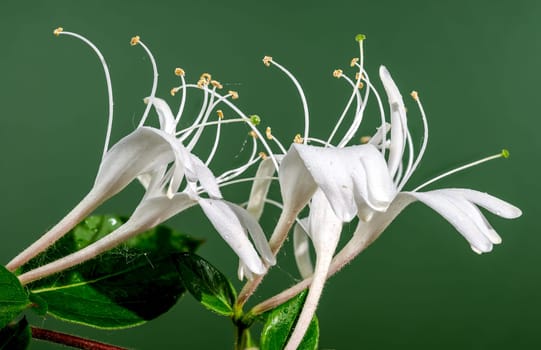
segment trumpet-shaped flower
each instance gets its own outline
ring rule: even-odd
[[[401,94],[386,68],[380,66],[380,77],[388,98],[390,111],[390,126],[387,122],[381,98],[373,86],[363,65],[363,36],[359,36],[360,59],[353,59],[350,65],[358,67],[356,81],[349,78],[340,70],[335,70],[333,76],[346,80],[353,90],[346,106],[329,138],[325,141],[309,137],[307,103],[300,85],[289,71],[269,57],[263,59],[266,66],[274,65],[292,79],[300,94],[305,113],[305,134],[298,136],[280,164],[279,175],[284,209],[282,215],[286,223],[271,236],[271,248],[275,242],[281,243],[299,212],[308,202],[310,206],[309,217],[298,222],[294,231],[294,243],[296,259],[303,277],[313,276],[306,302],[286,349],[294,349],[299,345],[314,313],[325,281],[331,269],[344,265],[381,234],[385,227],[409,204],[418,200],[435,210],[454,226],[467,240],[476,253],[490,252],[493,245],[500,243],[501,239],[478,208],[482,207],[503,218],[515,218],[521,215],[521,211],[512,205],[485,193],[467,189],[446,189],[424,192],[418,192],[421,188],[444,176],[488,160],[508,155],[507,151],[456,169],[434,179],[409,192],[402,192],[403,188],[419,164],[426,148],[428,133],[426,118],[417,93],[411,93],[420,108],[425,132],[422,146],[419,152],[415,153],[411,135],[407,125],[406,110]],[[370,92],[375,95],[381,114],[381,124],[374,136],[368,139],[367,144],[348,146],[360,126]],[[343,222],[351,221],[356,216],[360,217],[359,223],[353,238],[331,264]],[[353,120],[342,139],[336,144],[331,143],[355,100]],[[310,237],[316,252],[315,271],[311,265],[306,236]],[[365,87],[364,97],[358,91]]]
[[[128,221],[109,235],[75,253],[21,275],[21,283],[28,283],[88,260],[137,234],[153,227],[191,206],[198,204],[216,229],[239,257],[251,274],[263,274],[268,266],[275,263],[264,234],[256,221],[246,210],[224,200],[219,188],[232,182],[260,158],[256,152],[258,138],[268,147],[254,125],[258,117],[247,117],[227,99],[238,98],[238,93],[231,91],[222,96],[215,90],[222,86],[205,72],[197,84],[186,84],[183,70],[178,68],[174,71],[181,79],[182,85],[172,90],[172,94],[182,91],[182,98],[178,114],[174,116],[172,110],[164,100],[155,97],[158,74],[155,61],[149,49],[140,40],[138,36],[132,39],[132,45],[140,44],[150,57],[154,72],[154,81],[151,94],[145,101],[147,106],[138,128],[109,149],[108,145],[112,118],[112,93],[110,93],[110,114],[104,154],[94,185],[87,196],[55,227],[8,264],[9,268],[14,269],[23,264],[53,243],[102,203],[137,178],[145,188],[145,195]],[[221,123],[243,122],[251,127],[253,136],[253,148],[249,161],[238,168],[228,170],[216,178],[208,167],[216,152],[219,140]],[[177,126],[182,114],[188,89],[203,90],[204,102],[201,110],[190,127],[177,132]],[[216,139],[208,159],[204,162],[192,153],[205,127],[216,125]],[[209,118],[219,103],[226,103],[241,117],[222,121],[223,114],[221,110],[216,111],[219,118],[217,122],[208,122]],[[111,87],[107,66],[99,50],[83,36],[58,29],[55,33],[75,36],[90,45],[102,60],[109,91]],[[144,126],[152,105],[157,111],[160,128]],[[184,180],[185,190],[178,191]],[[247,232],[253,241],[255,248],[248,237]],[[275,166],[277,161],[270,158]]]

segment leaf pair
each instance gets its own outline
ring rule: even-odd
[[[128,241],[119,247],[105,253],[92,260],[45,279],[34,282],[28,285],[33,300],[50,314],[64,320],[98,328],[115,329],[136,326],[159,316],[171,308],[186,291],[178,272],[178,256],[187,251],[194,251],[201,242],[162,226],[159,226]],[[90,216],[44,253],[38,256],[23,267],[24,272],[89,245],[120,226],[125,220],[118,216]]]
[[[187,289],[200,303],[208,309],[224,316],[235,317],[235,305],[237,294],[231,283],[224,274],[206,260],[194,254],[185,253],[179,256],[179,271]],[[306,290],[287,302],[261,316],[265,321],[261,335],[260,350],[281,350],[285,346],[303,306],[307,293]],[[303,350],[317,350],[319,335],[318,319],[314,317],[304,338],[299,348]]]

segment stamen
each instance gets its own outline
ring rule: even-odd
[[[205,163],[206,166],[208,166],[212,160],[215,155],[216,151],[218,147],[221,131],[221,126],[223,117],[223,113],[221,110],[217,110],[218,118],[217,128],[216,133],[215,140],[211,151]]]
[[[358,80],[354,83],[351,79],[344,75],[343,77],[352,88],[352,93],[342,113],[329,138],[327,142],[331,143],[332,139],[335,135],[339,127],[342,123],[353,102],[354,98],[356,98],[357,106],[353,119],[353,121],[344,136],[339,143],[337,147],[344,147],[351,139],[360,126],[364,114],[364,110],[366,106],[368,99],[370,89],[367,89],[365,94],[364,101],[361,95],[357,86],[361,82]]]
[[[150,59],[153,71],[153,82],[151,92],[149,96],[152,100],[154,98],[157,89],[158,79],[158,71],[155,59],[150,50],[145,44],[141,41],[139,36],[134,36],[129,43],[133,46],[138,44],[143,47],[149,58]],[[152,104],[147,104],[147,105],[139,123],[138,127],[142,127],[146,121],[146,119],[150,111]]]
[[[402,189],[405,185],[413,173],[416,169],[421,160],[424,155],[427,146],[428,138],[428,125],[426,115],[419,96],[417,91],[412,91],[411,95],[413,99],[417,102],[418,107],[421,113],[421,117],[422,119],[424,132],[422,145],[418,155],[410,170],[406,173],[400,184],[400,189]]]
[[[255,115],[251,115],[250,118],[251,123],[255,126],[259,125],[261,121],[261,118],[257,115],[253,114]]]
[[[269,140],[271,140],[275,142],[275,143],[279,148],[283,155],[287,153],[286,150],[281,142],[273,135],[271,131],[271,127],[267,127],[265,131],[266,137]]]
[[[266,134],[267,139],[272,140],[273,138],[273,136],[271,132],[271,127],[267,127],[265,132]]]
[[[219,101],[224,103],[234,111],[239,117],[243,119],[252,130],[257,133],[261,142],[268,153],[273,163],[274,167],[278,170],[279,166],[277,161],[269,145],[262,137],[256,127],[252,125],[248,118],[237,106],[224,97],[230,96],[226,95]],[[207,91],[211,94],[222,98],[222,96],[215,91]],[[186,84],[185,87],[190,89],[191,87],[195,88],[198,86],[194,84]],[[223,122],[227,122],[227,120]]]
[[[223,182],[228,181],[240,175],[241,174],[254,164],[260,160],[260,157],[256,154],[257,146],[257,138],[253,136],[252,151],[248,162],[241,166],[237,168],[229,170],[223,173],[217,177],[218,183],[222,183]],[[258,134],[254,132],[256,135]]]
[[[304,92],[300,84],[293,74],[289,72],[286,68],[276,62],[269,57],[270,60],[266,60],[269,62],[273,61],[272,62],[275,66],[288,76],[295,86],[300,96],[304,112],[305,126],[304,135],[307,139],[309,135],[309,123],[310,123],[308,106]],[[264,61],[265,64],[265,58]]]
[[[333,77],[338,78],[340,78],[342,76],[343,72],[341,69],[337,69],[333,71]]]
[[[185,71],[181,68],[176,68],[174,71],[175,75],[180,77],[181,76],[185,76]]]
[[[363,136],[360,138],[360,142],[363,144],[367,144],[366,143],[370,142],[371,138],[371,136]]]
[[[131,38],[130,43],[131,46],[134,46],[140,43],[140,38],[139,36],[135,36]]]
[[[65,32],[62,27],[59,27],[53,31],[54,35],[59,36],[62,34],[71,36],[76,38],[82,41],[86,44],[95,52],[99,59],[102,65],[104,72],[106,81],[108,96],[109,107],[108,116],[107,128],[102,157],[102,161],[108,149],[111,134],[112,130],[113,116],[113,98],[112,85],[109,71],[108,66],[103,56],[97,47],[90,41],[81,35],[75,33],[69,32]]]
[[[355,40],[359,42],[361,42],[366,39],[366,36],[363,34],[358,34],[355,36]]]
[[[222,89],[223,87],[223,85],[219,82],[215,80],[211,80],[210,83],[212,86],[218,89]]]
[[[205,80],[206,82],[207,80],[207,83],[211,81],[211,75],[208,73],[203,73],[200,78],[201,79]]]
[[[300,134],[296,134],[293,141],[294,143],[301,144],[305,141],[304,140]]]
[[[416,192],[421,189],[443,178],[453,174],[461,171],[489,161],[494,159],[501,158],[509,158],[509,152],[507,149],[503,149],[500,153],[472,162],[451,170],[440,175],[424,183],[413,190],[412,192]]]
[[[198,123],[203,122],[201,123],[206,123],[212,111],[217,104],[221,101],[222,97],[219,97],[217,101],[213,102],[217,95],[210,94],[211,98],[210,99],[209,104],[204,106],[201,111],[202,119],[199,118],[195,121]],[[186,148],[191,151],[194,148],[203,132],[203,128],[197,130],[192,138]],[[205,89],[205,96],[209,95],[210,90],[205,85],[204,91]],[[206,73],[207,77],[210,78],[210,74]]]
[[[228,91],[228,93],[232,98],[234,100],[239,98],[239,96],[238,92],[234,91]]]
[[[264,65],[268,67],[269,67],[272,61],[272,57],[270,56],[265,56],[262,61],[263,61]]]

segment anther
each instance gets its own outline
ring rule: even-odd
[[[363,144],[365,144],[369,142],[371,138],[370,136],[363,136],[360,138],[360,142]]]
[[[359,42],[360,42],[366,39],[366,36],[363,34],[358,34],[355,36],[355,40]]]
[[[131,46],[135,46],[135,45],[139,44],[140,40],[140,37],[139,36],[135,36],[131,38],[130,43]]]
[[[267,159],[268,156],[267,155],[265,152],[259,152],[259,158],[260,156],[263,160]]]
[[[217,110],[216,112],[218,116],[219,119],[223,119],[224,117],[223,111],[221,110]]]
[[[250,116],[250,122],[255,126],[259,125],[261,121],[261,119],[257,114],[256,116],[255,114]]]
[[[174,70],[174,74],[177,76],[183,76],[185,75],[185,71],[181,68],[177,68]]]
[[[228,91],[228,94],[231,95],[232,99],[238,99],[239,97],[239,96],[238,92],[234,91]]]
[[[343,72],[341,69],[337,69],[333,71],[333,77],[338,78],[340,78],[342,76]]]
[[[501,154],[502,157],[507,159],[508,158],[510,157],[510,152],[506,149],[502,149]]]
[[[53,32],[53,33],[55,36],[59,36],[61,32],[62,33],[63,32],[63,28],[61,27],[56,28]]]
[[[172,88],[170,91],[171,96],[175,96],[176,92],[178,92],[178,88]]]
[[[268,67],[269,67],[272,61],[272,57],[270,56],[265,56],[262,61],[263,61],[264,65]]]
[[[202,87],[208,85],[207,81],[203,79],[199,79],[201,80],[198,80],[197,85],[199,88],[204,88]]]
[[[293,141],[294,143],[301,144],[305,141],[304,140],[300,134],[296,134]]]
[[[256,132],[252,130],[249,132],[249,135],[253,137],[255,139],[259,138],[258,137]]]
[[[359,58],[356,57],[352,59],[350,63],[350,66],[353,67],[359,62]]]
[[[416,91],[412,91],[410,95],[411,95],[412,98],[416,101],[418,101],[419,97],[418,96],[418,92]]]
[[[366,76],[364,73],[362,74],[361,75],[358,71],[355,76],[355,79],[358,80],[359,80],[359,76],[360,77],[364,80],[366,80]]]
[[[361,89],[365,86],[364,85],[362,82],[359,82],[357,85],[358,88]]]
[[[208,73],[203,73],[200,78],[200,79],[204,80],[208,83],[209,83],[211,79],[211,75]]]
[[[212,86],[218,89],[222,89],[223,87],[223,85],[219,82],[215,80],[211,80],[210,83]]]
[[[267,127],[265,132],[266,134],[267,139],[272,140],[273,138],[273,136],[271,132],[271,127]]]

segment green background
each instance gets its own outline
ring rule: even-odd
[[[209,71],[228,88],[240,91],[239,106],[248,113],[258,113],[283,141],[302,131],[302,111],[294,86],[276,70],[264,68],[259,59],[268,54],[289,68],[303,84],[311,108],[313,136],[326,137],[340,113],[348,92],[343,82],[333,79],[330,72],[339,66],[347,70],[350,58],[357,55],[355,33],[366,33],[366,66],[376,85],[379,64],[387,65],[405,96],[412,88],[419,91],[429,118],[431,140],[423,162],[409,184],[409,189],[444,171],[509,147],[511,159],[494,161],[440,181],[430,187],[468,187],[492,193],[519,206],[525,214],[512,222],[488,215],[504,241],[489,254],[476,256],[456,231],[436,213],[421,204],[411,205],[391,226],[375,244],[328,283],[319,310],[322,349],[529,349],[541,347],[540,253],[537,204],[540,142],[539,81],[541,74],[541,2],[533,0],[497,1],[389,1],[152,1],[32,1],[3,1],[0,5],[0,29],[3,34],[0,61],[2,200],[0,219],[3,228],[0,258],[6,262],[59,219],[90,189],[99,163],[106,122],[106,91],[101,68],[94,54],[81,43],[69,37],[55,38],[51,31],[58,26],[83,34],[99,45],[111,68],[115,98],[114,141],[132,130],[143,110],[142,98],[149,94],[151,75],[149,63],[141,48],[129,47],[129,38],[138,33],[157,57],[161,77],[158,95],[165,96],[177,81],[171,73],[175,66],[183,67],[192,83],[203,71]],[[226,320],[207,312],[188,295],[163,317],[137,328],[114,332],[67,326],[51,318],[31,320],[38,326],[58,328],[137,349],[164,348],[204,349],[231,348],[233,328]],[[197,209],[178,215],[169,224],[208,240],[199,253],[234,278],[237,259]],[[298,279],[289,243],[264,288],[254,297],[258,301]],[[241,162],[245,128],[233,127],[224,136],[216,169],[224,169]],[[135,184],[100,208],[98,212],[131,213],[143,191]],[[415,104],[407,101],[416,141],[421,134]],[[233,200],[243,201],[246,197],[238,188],[225,191]],[[268,229],[276,219],[276,211],[269,211],[263,224]],[[53,349],[57,347],[35,342],[32,349]],[[370,135],[373,125],[367,124],[361,130]],[[198,97],[189,102],[197,109]],[[378,115],[367,113],[367,121]]]

